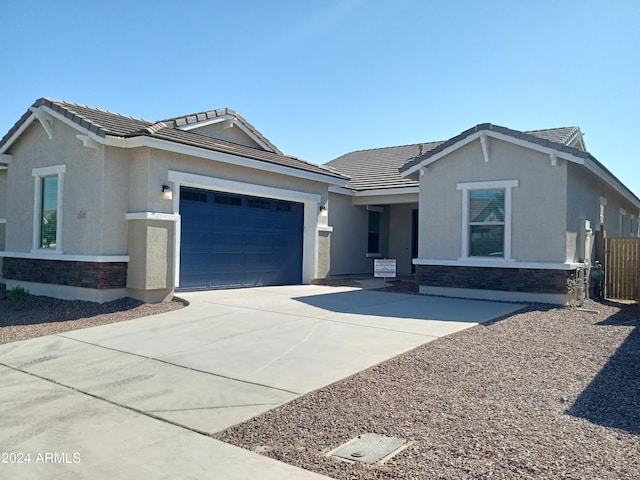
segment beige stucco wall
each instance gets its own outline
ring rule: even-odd
[[[224,140],[254,148],[261,148],[257,142],[256,142],[244,132],[236,125],[230,128],[224,128],[224,122],[221,122],[190,130],[192,132],[211,137]]]
[[[331,232],[325,231],[320,231],[318,234],[318,256],[317,271],[315,277],[318,279],[323,279],[330,275],[331,249]]]
[[[367,244],[368,216],[365,206],[353,206],[351,202],[351,196],[334,193],[329,193],[329,223],[333,228],[331,239],[332,246],[331,250],[330,275],[335,276],[350,274],[370,274],[373,270],[373,259],[366,258]]]
[[[353,196],[334,193],[330,193],[329,223],[333,228],[331,239],[331,267],[330,272],[331,276],[350,275],[372,275],[374,259],[367,256],[368,238],[368,212],[365,205],[352,205]],[[381,205],[384,210],[381,214],[380,237],[379,244],[382,255],[387,258],[391,258],[391,238],[393,234],[390,230],[390,205]],[[398,248],[398,242],[393,246]]]
[[[173,275],[175,222],[169,221],[139,220],[131,220],[128,226],[128,249],[130,257],[127,282],[127,287],[131,289],[146,290],[153,290],[172,289],[174,281]]]
[[[639,208],[580,164],[568,163],[567,214],[567,261],[578,261],[578,249],[574,240],[579,237],[580,220],[590,220],[593,232],[604,228],[608,237],[631,236],[638,231],[632,231],[631,215],[638,219]],[[604,225],[600,221],[600,206],[601,196],[607,200],[604,210]],[[620,208],[626,210],[627,214],[624,220],[623,231],[620,231]],[[594,260],[595,249],[592,249],[590,258]]]
[[[161,192],[162,185],[168,183],[168,174],[169,170],[198,175],[213,177],[243,183],[252,183],[277,188],[316,194],[321,197],[320,203],[324,204],[327,200],[327,184],[306,179],[298,178],[217,161],[142,147],[132,150],[132,167],[130,173],[130,211],[146,211],[171,213],[173,206],[172,201],[163,199]]]
[[[38,121],[34,121],[11,148],[13,160],[9,166],[7,188],[7,222],[6,249],[10,251],[30,252],[33,242],[33,207],[35,183],[32,173],[33,168],[61,165],[66,165],[63,183],[62,226],[62,251],[67,254],[101,254],[103,250],[104,226],[102,214],[104,206],[104,196],[111,194],[105,190],[104,159],[104,148],[95,149],[84,147],[81,141],[75,138],[77,131],[58,121],[54,121],[53,138],[49,139]],[[118,253],[124,253],[125,244],[121,244]]]
[[[418,192],[413,193],[374,195],[366,191],[362,193],[364,194],[352,196],[352,201],[353,205],[382,205],[416,203],[418,202]]]
[[[419,219],[419,258],[455,260],[461,256],[462,212],[462,191],[456,190],[459,182],[476,182],[506,180],[519,180],[519,186],[512,189],[512,259],[523,262],[564,262],[566,255],[565,243],[566,201],[566,162],[560,160],[557,166],[551,166],[549,156],[492,138],[488,141],[490,161],[485,163],[479,140],[473,141],[430,165],[427,174],[421,177]]]

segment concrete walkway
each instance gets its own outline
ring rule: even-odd
[[[515,311],[520,305],[386,293],[358,288],[303,285],[185,293],[191,305],[185,309],[151,317],[45,337],[0,346],[0,453],[30,454],[30,463],[0,463],[0,478],[41,479],[173,478],[278,479],[323,477],[223,443],[202,434],[212,434],[435,339]]]

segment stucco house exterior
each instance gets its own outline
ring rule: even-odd
[[[20,285],[35,294],[102,302],[125,296],[156,302],[170,298],[176,288],[208,288],[308,282],[327,275],[329,267],[329,233],[326,211],[329,187],[344,187],[349,179],[339,172],[285,155],[234,110],[221,109],[153,122],[62,101],[45,98],[37,100],[0,141],[0,257],[2,261],[2,281],[10,288]]]
[[[490,124],[481,124],[448,140],[350,152],[320,166],[284,154],[243,117],[231,109],[218,109],[157,121],[149,121],[63,101],[41,97],[0,141],[0,280],[10,288],[20,285],[35,294],[102,302],[125,296],[148,301],[164,301],[180,289],[204,289],[306,283],[329,277],[372,274],[375,258],[395,258],[399,275],[415,275],[422,293],[454,296],[561,303],[568,301],[568,278],[594,259],[594,232],[606,230],[610,236],[640,236],[640,200],[587,151],[579,127],[522,132]]]
[[[528,132],[522,132],[490,124],[480,124],[452,138],[406,163],[400,169],[401,177],[419,180],[419,245],[417,258],[413,259],[421,293],[507,300],[540,301],[563,304],[569,300],[568,281],[576,271],[594,261],[594,232],[604,230],[611,236],[639,236],[640,199],[594,157],[586,151],[580,129],[576,127]]]

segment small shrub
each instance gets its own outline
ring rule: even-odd
[[[12,308],[16,309],[21,309],[28,301],[30,296],[29,291],[20,286],[17,286],[8,291],[8,298]]]

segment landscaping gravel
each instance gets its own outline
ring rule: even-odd
[[[442,338],[222,432],[215,437],[273,458],[338,479],[639,479],[640,471],[640,317],[637,306],[587,301],[582,310],[534,304],[507,318],[473,328]],[[15,309],[0,283],[0,344],[145,316],[181,308],[182,301],[148,305],[128,298],[102,304],[31,296],[20,309]],[[369,465],[328,458],[326,454],[349,440],[367,432],[408,440],[409,446],[384,463]],[[417,293],[412,282],[396,282],[386,289],[391,292]]]
[[[217,435],[222,440],[299,467],[340,479],[640,479],[640,342],[638,306],[609,303],[603,304],[587,300],[583,310],[535,304],[505,319],[472,328],[432,342],[333,385],[304,396]],[[351,463],[325,456],[330,451],[365,432],[406,439],[410,446],[382,464]],[[410,285],[400,284],[404,291],[411,291]]]
[[[24,304],[16,304],[10,300],[4,284],[0,284],[0,344],[8,343],[31,338],[128,320],[175,310],[184,307],[184,302],[177,299],[170,302],[154,304],[148,304],[129,298],[120,299],[102,304],[84,301],[67,301],[44,296],[29,295]]]

